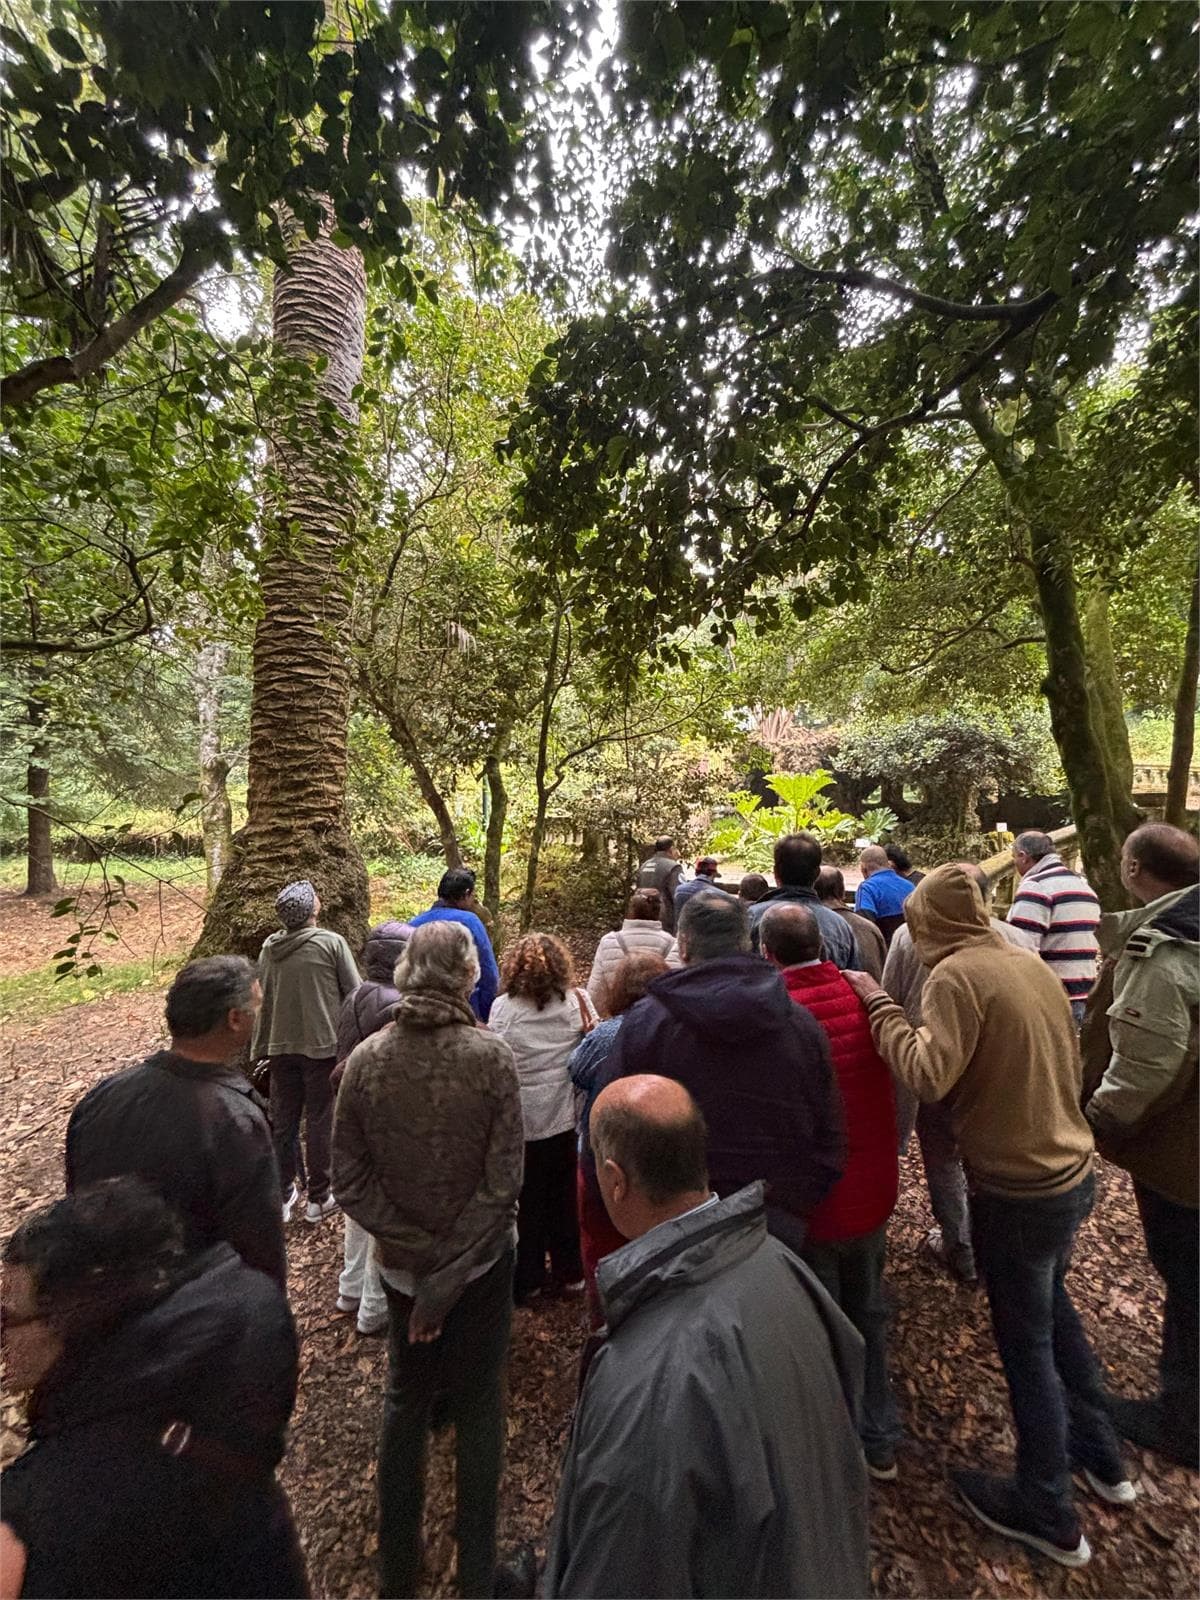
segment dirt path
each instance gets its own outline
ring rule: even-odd
[[[1081,1499],[1084,1523],[1096,1555],[1087,1570],[1069,1574],[982,1533],[959,1512],[944,1477],[948,1464],[1002,1467],[1011,1459],[1012,1436],[1002,1375],[988,1331],[984,1297],[950,1284],[920,1251],[930,1221],[917,1157],[910,1156],[890,1240],[889,1280],[896,1310],[893,1371],[908,1437],[897,1483],[877,1487],[873,1516],[875,1589],[882,1596],[971,1596],[1176,1597],[1197,1592],[1197,1479],[1135,1450],[1129,1456],[1141,1499],[1131,1511]],[[284,1474],[307,1549],[314,1595],[336,1597],[375,1595],[374,1452],[385,1366],[382,1341],[360,1339],[333,1307],[341,1243],[340,1220],[333,1218],[313,1229],[297,1223],[290,1229],[291,1293],[303,1340],[301,1393]],[[160,1039],[161,992],[119,996],[72,1008],[34,1026],[0,1031],[0,1152],[7,1181],[0,1196],[0,1234],[6,1237],[26,1211],[61,1192],[61,1155],[66,1118],[81,1093],[100,1076],[146,1054]],[[502,1543],[544,1539],[569,1418],[580,1333],[576,1306],[561,1304],[518,1316],[513,1345],[508,1456],[502,1503]],[[1146,1394],[1154,1368],[1160,1303],[1156,1279],[1148,1268],[1132,1197],[1124,1174],[1105,1168],[1095,1215],[1082,1232],[1072,1283],[1077,1302],[1118,1388]],[[430,1595],[452,1594],[452,1477],[448,1439],[442,1435],[431,1450],[427,1521]],[[5,1407],[4,1452],[19,1448],[15,1407]]]

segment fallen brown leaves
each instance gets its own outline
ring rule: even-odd
[[[873,1585],[879,1596],[1182,1597],[1198,1592],[1197,1478],[1139,1450],[1128,1454],[1141,1497],[1132,1509],[1113,1508],[1081,1492],[1079,1505],[1095,1557],[1089,1568],[1070,1573],[983,1532],[961,1512],[945,1478],[946,1467],[961,1463],[1003,1470],[1012,1460],[1013,1440],[1003,1376],[991,1341],[983,1296],[953,1284],[920,1250],[930,1224],[918,1157],[905,1162],[902,1197],[890,1233],[889,1280],[895,1311],[892,1369],[908,1437],[897,1482],[875,1487],[873,1514]],[[336,1216],[313,1228],[297,1222],[289,1231],[292,1300],[302,1336],[301,1390],[284,1476],[305,1544],[315,1595],[350,1599],[376,1595],[375,1454],[386,1362],[384,1341],[364,1339],[334,1309],[343,1228]],[[92,1082],[154,1049],[161,1035],[161,993],[125,995],[73,1008],[32,1027],[9,1031],[0,1060],[0,1142],[6,1179],[0,1199],[0,1230],[6,1236],[26,1211],[61,1192],[63,1135],[70,1108]],[[511,1361],[507,1464],[501,1500],[501,1547],[529,1539],[542,1549],[569,1423],[582,1330],[578,1302],[560,1302],[516,1315]],[[1095,1214],[1082,1231],[1071,1281],[1073,1294],[1116,1389],[1142,1395],[1153,1388],[1161,1303],[1158,1280],[1149,1267],[1128,1181],[1114,1168],[1102,1168]],[[427,1594],[453,1594],[453,1440],[443,1432],[430,1449],[426,1514]],[[8,1402],[3,1411],[0,1452],[19,1448],[17,1408]]]

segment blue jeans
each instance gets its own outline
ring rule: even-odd
[[[1104,1388],[1100,1368],[1065,1285],[1075,1234],[1094,1203],[1094,1179],[1091,1175],[1065,1195],[1021,1201],[977,1189],[971,1196],[971,1215],[976,1261],[986,1289],[995,1339],[1007,1379],[1017,1439],[1016,1483],[1031,1517],[1053,1529],[1072,1517],[1071,1465],[1086,1467],[1106,1479],[1123,1476],[1118,1440],[1104,1409]]]
[[[889,1380],[887,1362],[888,1315],[883,1288],[887,1224],[869,1234],[834,1242],[806,1242],[802,1257],[864,1340],[864,1385],[861,1436],[864,1448],[885,1450],[895,1445],[903,1434]]]

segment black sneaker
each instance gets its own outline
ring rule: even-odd
[[[1114,1426],[1124,1438],[1173,1462],[1195,1471],[1200,1467],[1200,1451],[1194,1432],[1186,1438],[1170,1426],[1159,1399],[1143,1400],[1112,1397],[1107,1402],[1107,1411]]]
[[[951,1480],[967,1507],[978,1520],[994,1532],[1019,1542],[1068,1568],[1080,1568],[1091,1560],[1091,1550],[1075,1516],[1064,1517],[1061,1528],[1052,1529],[1037,1525],[1021,1503],[1016,1484],[1010,1479],[971,1470],[955,1470],[950,1473]]]
[[[864,1455],[869,1475],[879,1481],[894,1481],[899,1477],[893,1446],[864,1446]]]

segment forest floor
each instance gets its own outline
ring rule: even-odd
[[[879,1596],[1184,1597],[1198,1590],[1197,1477],[1136,1449],[1127,1458],[1140,1495],[1132,1509],[1113,1508],[1081,1492],[1079,1506],[1095,1558],[1087,1569],[1070,1573],[986,1533],[961,1512],[944,1475],[955,1463],[1001,1469],[1011,1461],[1013,1441],[1003,1377],[990,1335],[984,1296],[951,1283],[922,1251],[930,1218],[918,1156],[904,1162],[901,1199],[890,1230],[888,1276],[895,1323],[891,1362],[906,1432],[898,1482],[873,1486],[873,1582]],[[383,1340],[362,1338],[334,1309],[342,1230],[336,1216],[313,1228],[297,1222],[289,1230],[290,1289],[303,1344],[300,1395],[283,1473],[307,1553],[314,1596],[363,1597],[376,1594],[374,1460],[386,1361]],[[6,1238],[24,1214],[60,1193],[65,1122],[76,1100],[99,1078],[148,1054],[162,1039],[162,984],[169,978],[170,962],[130,989],[69,1006],[57,994],[48,1009],[0,1008],[0,1236]],[[573,1404],[582,1308],[572,1300],[517,1313],[512,1344],[508,1451],[500,1514],[503,1549],[528,1540],[542,1550]],[[1115,1388],[1137,1395],[1152,1391],[1161,1309],[1159,1282],[1148,1263],[1128,1180],[1118,1170],[1102,1167],[1095,1212],[1080,1234],[1072,1290]],[[453,1594],[453,1477],[451,1440],[443,1433],[430,1450],[426,1527],[429,1595]],[[1,894],[3,973],[38,972],[59,944],[48,909]],[[131,971],[164,943],[156,906],[145,923],[131,919],[106,959]],[[7,1460],[21,1447],[19,1404],[5,1400],[0,1458]],[[181,907],[162,912],[177,953],[195,930]],[[591,951],[573,939],[581,966]]]

